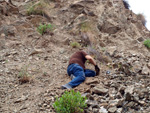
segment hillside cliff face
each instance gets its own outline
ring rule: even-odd
[[[146,113],[150,112],[150,83],[150,50],[143,45],[144,40],[150,38],[150,33],[134,13],[130,9],[125,9],[121,0],[43,0],[39,1],[25,0],[13,0],[12,2],[1,0],[0,3],[0,77],[0,112],[6,113],[9,112],[42,112],[55,112],[52,106],[56,96],[60,96],[65,91],[60,89],[60,86],[70,81],[70,79],[67,75],[66,70],[69,58],[73,53],[79,49],[78,47],[72,49],[71,43],[78,42],[82,48],[92,53],[101,69],[101,72],[99,76],[91,78],[86,78],[86,81],[74,89],[84,94],[86,94],[88,98],[88,107],[85,111],[88,113],[108,113],[106,112],[115,113],[127,113],[129,112],[134,113],[141,112]],[[47,31],[42,35],[37,31],[37,27],[41,24],[49,24],[53,25],[53,30]],[[86,64],[88,68],[94,69],[90,64]],[[19,79],[27,75],[27,77],[23,80]]]

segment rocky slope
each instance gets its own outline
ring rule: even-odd
[[[29,9],[36,4],[40,2],[38,1],[33,2],[30,0],[13,0],[12,3],[2,0],[0,2],[0,58],[0,112],[4,113],[11,112],[29,113],[34,112],[40,113],[55,112],[52,106],[56,95],[60,96],[65,91],[60,89],[60,86],[70,81],[70,79],[67,75],[66,70],[69,58],[73,52],[77,51],[79,49],[70,47],[70,42],[78,42],[84,48],[92,52],[97,62],[101,69],[101,72],[99,76],[91,78],[87,78],[86,81],[75,89],[88,97],[88,107],[84,112],[91,113],[108,113],[106,112],[115,113],[146,113],[150,112],[150,76],[150,50],[143,45],[143,40],[150,38],[150,32],[144,27],[142,23],[132,11],[124,8],[122,1],[112,0],[46,0],[40,1],[44,6],[41,5],[38,10],[42,10],[42,14],[37,13],[29,14]],[[37,32],[37,27],[43,23],[49,23],[53,25],[55,29],[42,35]],[[30,76],[22,82],[19,77],[24,75],[28,75]],[[86,64],[89,68],[93,69],[92,65]]]

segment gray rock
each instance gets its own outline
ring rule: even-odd
[[[147,64],[148,68],[150,68],[150,62]]]
[[[85,97],[89,97],[89,99],[91,95],[89,94],[91,93],[84,93],[80,96]],[[90,98],[90,100],[91,100],[91,99]]]
[[[63,47],[59,52],[60,54],[64,54],[66,51]]]
[[[134,89],[134,86],[133,85],[131,86],[126,87],[125,92],[125,93],[129,93],[132,94]]]
[[[38,54],[44,52],[42,49],[34,49],[30,51],[29,56],[36,54]]]
[[[94,104],[90,106],[93,108],[99,109],[100,107],[98,104]]]
[[[140,42],[144,41],[144,38],[143,37],[139,37],[141,38],[136,39]]]
[[[102,106],[101,108],[100,106],[99,112],[102,113],[108,113],[107,109],[106,109]]]
[[[107,52],[111,55],[109,56],[113,56],[116,51],[117,51],[117,47],[115,46],[111,46],[113,47],[109,47],[107,50]]]
[[[112,20],[108,21],[104,21],[101,27],[98,27],[99,30],[106,33],[110,34],[114,34],[118,32],[120,29],[118,25],[115,25],[117,24],[113,21]]]
[[[93,113],[98,113],[99,111],[99,109],[95,108],[93,108]]]
[[[135,72],[140,72],[138,71],[142,70],[142,63],[140,61],[136,61],[133,63],[133,67]]]
[[[92,112],[88,109],[83,110],[86,112],[84,113],[90,113]]]
[[[94,93],[102,95],[108,93],[108,89],[107,89],[102,86],[97,86],[93,88],[93,91]]]
[[[111,107],[107,110],[111,113],[115,113],[116,110],[117,112],[117,110],[116,106],[112,107]]]
[[[15,36],[15,34],[17,31],[15,27],[14,26],[4,25],[6,26],[2,26],[0,29],[0,34],[3,33],[7,36],[9,35],[14,36]]]
[[[127,107],[131,107],[130,108],[134,106],[135,104],[136,103],[132,101],[128,103],[127,106]]]
[[[86,103],[88,106],[98,106],[98,105],[97,101],[88,100]]]
[[[148,65],[144,65],[144,66],[141,73],[145,75],[146,75],[150,74],[150,69],[146,66]]]
[[[118,108],[116,112],[117,113],[122,113],[122,108]]]
[[[110,106],[117,106],[119,101],[119,99],[114,99],[116,100],[110,100],[109,103]]]
[[[28,99],[28,96],[26,96],[22,95],[22,97],[16,100],[14,103],[18,103],[24,101]]]
[[[131,101],[132,99],[132,95],[130,93],[126,93],[125,96],[125,100],[127,101]]]
[[[88,79],[86,82],[87,85],[91,84],[95,84],[99,83],[98,79]]]

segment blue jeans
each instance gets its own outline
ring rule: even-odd
[[[67,72],[69,76],[72,74],[76,77],[75,78],[69,82],[69,86],[70,85],[73,87],[77,86],[83,82],[84,82],[86,77],[94,77],[96,75],[95,71],[89,69],[85,69],[85,71],[80,65],[73,63],[74,64],[70,64],[67,69]]]

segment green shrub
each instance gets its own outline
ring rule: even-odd
[[[55,109],[57,113],[83,113],[84,111],[83,109],[88,106],[85,104],[86,98],[87,97],[82,97],[80,93],[81,92],[76,92],[73,90],[69,91],[71,92],[65,91],[65,92],[60,98],[56,98],[56,100],[53,105],[53,106]]]
[[[46,34],[47,29],[48,30],[52,31],[53,30],[53,26],[50,24],[46,24],[42,25],[43,24],[39,25],[39,28],[38,26],[37,30],[42,36],[45,32]]]
[[[77,42],[72,42],[70,45],[74,48],[80,48],[82,46]]]
[[[148,39],[144,41],[144,45],[148,48],[150,48],[150,40]]]

